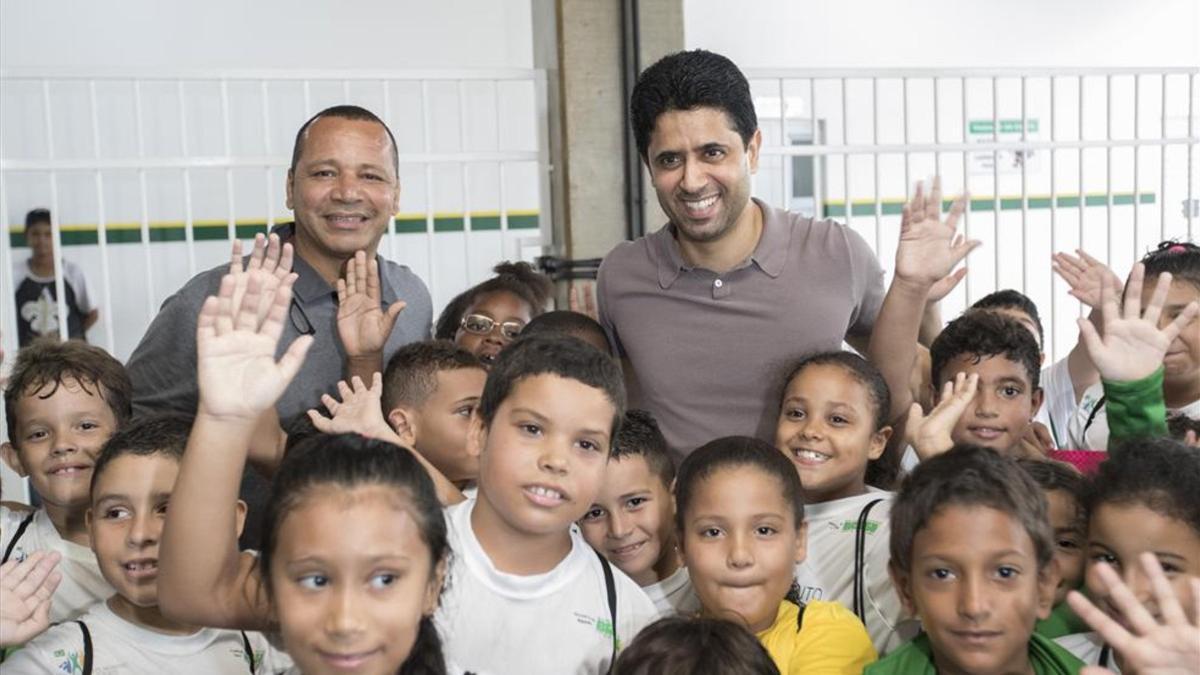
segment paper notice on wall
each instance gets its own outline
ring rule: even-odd
[[[1028,176],[1041,170],[1041,158],[1045,151],[1030,149],[1007,149],[995,151],[970,152],[970,174],[1019,174],[1024,166]],[[994,134],[994,122],[990,119],[968,121],[968,138],[970,143],[1002,143],[1019,142],[1023,140],[1037,140],[1039,136],[1039,119],[1029,117],[1026,121],[1024,139],[1022,137],[1022,119],[999,119],[999,134]]]

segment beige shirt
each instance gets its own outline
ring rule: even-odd
[[[600,268],[597,286],[599,316],[618,355],[628,359],[638,378],[631,404],[653,412],[678,462],[699,445],[725,435],[749,435],[773,442],[782,379],[790,363],[811,352],[838,349],[846,336],[869,336],[884,297],[883,272],[873,251],[855,230],[831,220],[814,220],[755,201],[764,214],[763,231],[755,251],[745,263],[724,274],[685,264],[670,225],[635,241],[622,243],[607,255]]]

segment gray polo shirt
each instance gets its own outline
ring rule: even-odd
[[[883,272],[873,251],[856,231],[832,220],[814,220],[754,201],[763,211],[763,232],[753,254],[745,263],[724,274],[685,264],[670,224],[635,241],[620,244],[606,256],[600,268],[597,286],[599,317],[617,353],[628,360],[638,378],[631,404],[649,409],[657,419],[677,462],[703,443],[726,435],[749,435],[773,442],[784,367],[806,353],[838,349],[846,336],[869,336],[883,299]]]
[[[198,402],[195,335],[198,313],[206,297],[216,294],[228,266],[222,265],[197,275],[164,302],[127,364],[134,390],[134,412],[139,415],[151,412],[176,411],[195,413]],[[314,341],[299,372],[276,406],[280,419],[285,423],[292,417],[320,404],[322,393],[336,394],[336,383],[344,377],[345,352],[337,336],[336,321],[337,305],[336,290],[300,257],[295,256],[293,270],[299,275],[294,287],[294,298],[277,352],[278,358],[299,335],[312,334]],[[405,266],[378,258],[381,277],[381,294],[384,307],[399,299],[408,303],[398,318],[384,350],[384,363],[402,345],[430,338],[432,307],[429,292],[421,279]],[[276,229],[285,240],[291,237],[293,224]]]

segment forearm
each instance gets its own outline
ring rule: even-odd
[[[1124,441],[1167,434],[1166,411],[1162,390],[1164,371],[1161,367],[1148,377],[1130,382],[1116,382],[1104,381],[1105,402],[1109,436],[1109,447],[1111,448]]]
[[[361,356],[347,356],[345,364],[345,381],[350,382],[355,375],[360,378],[363,382],[370,382],[375,372],[383,373],[383,358],[382,353],[376,353]]]
[[[237,503],[240,480],[246,463],[247,447],[253,432],[253,421],[229,422],[200,413],[195,421],[172,495],[160,551],[160,567],[158,583],[158,602],[164,614],[176,620],[195,625],[244,627],[255,617],[260,617],[263,625],[269,615],[253,602],[259,595],[246,591],[257,575],[257,568],[241,561],[237,544]]]
[[[254,429],[249,445],[248,461],[253,468],[263,475],[268,478],[273,476],[283,458],[287,440],[287,435],[282,429],[276,410],[272,407],[260,417]]]
[[[894,419],[907,411],[912,400],[909,387],[918,349],[917,342],[921,319],[928,288],[895,278],[889,288],[875,323],[868,350],[868,357],[880,370],[891,392],[891,407],[888,417]]]
[[[943,323],[940,308],[940,302],[926,302],[921,319],[918,337],[919,344],[927,348],[931,346],[933,342],[943,329]]]
[[[86,331],[96,324],[99,317],[98,309],[93,309],[84,316],[82,323],[83,329]]]

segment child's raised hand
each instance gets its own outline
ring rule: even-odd
[[[230,264],[228,274],[236,279],[232,299],[233,307],[240,307],[250,279],[257,279],[260,288],[259,301],[255,311],[259,324],[264,320],[271,305],[274,294],[285,278],[291,273],[293,262],[293,246],[289,243],[281,245],[278,234],[264,235],[260,233],[255,236],[253,249],[249,260],[243,263],[242,254],[242,242],[235,238],[232,247]]]
[[[966,195],[959,196],[953,203],[945,221],[940,220],[942,198],[939,178],[935,177],[929,198],[925,196],[923,183],[918,183],[912,199],[903,207],[900,236],[897,248],[895,274],[897,279],[929,288],[952,273],[954,269],[980,242],[976,240],[967,241],[957,230],[958,221],[966,206]]]
[[[352,359],[377,356],[381,363],[383,349],[399,315],[406,305],[403,301],[394,302],[385,313],[381,306],[381,287],[377,259],[368,260],[365,252],[359,251],[346,263],[345,276],[337,281],[338,310],[336,318],[338,334],[347,356]]]
[[[275,289],[263,320],[259,321],[257,314],[262,288],[260,278],[250,277],[239,307],[233,301],[236,279],[227,274],[222,280],[218,295],[207,298],[198,317],[197,330],[198,384],[200,397],[199,414],[254,424],[262,412],[274,405],[301,367],[304,357],[312,343],[312,336],[301,336],[292,343],[277,363],[274,354],[287,317],[296,275],[290,273]]]
[[[56,569],[61,557],[57,552],[38,551],[23,560],[12,559],[0,566],[0,648],[24,644],[48,628],[52,597],[63,576]]]
[[[1120,279],[1102,262],[1080,249],[1076,249],[1077,256],[1062,252],[1052,255],[1052,268],[1070,287],[1069,294],[1092,309],[1101,307],[1101,291],[1107,283],[1120,288]]]
[[[331,416],[326,417],[315,409],[309,409],[308,415],[317,429],[324,433],[357,433],[373,438],[395,442],[395,435],[383,417],[381,404],[382,390],[382,375],[377,372],[373,374],[371,386],[367,387],[359,377],[352,377],[350,384],[339,380],[338,387],[341,402],[327,394],[322,396],[321,401]]]
[[[1103,637],[1104,641],[1122,656],[1123,671],[1140,675],[1194,675],[1200,665],[1200,578],[1189,578],[1194,606],[1189,610],[1196,619],[1190,620],[1173,587],[1166,577],[1155,555],[1151,553],[1141,553],[1140,562],[1150,582],[1160,618],[1156,618],[1142,604],[1111,567],[1104,563],[1098,563],[1095,574],[1107,586],[1112,603],[1122,613],[1123,623],[1114,620],[1078,591],[1071,591],[1067,598],[1070,608]],[[1106,669],[1095,667],[1082,670],[1081,675],[1108,674]]]
[[[568,299],[568,310],[584,314],[598,322],[599,318],[595,297],[595,283],[587,281],[576,281],[571,283]]]
[[[1141,305],[1144,273],[1144,265],[1138,263],[1131,274],[1126,288],[1124,308],[1118,308],[1119,288],[1108,282],[1101,287],[1101,308],[1103,324],[1103,337],[1099,334],[1091,322],[1085,319],[1078,319],[1081,336],[1091,358],[1102,378],[1111,382],[1128,382],[1142,379],[1154,373],[1161,365],[1168,348],[1184,327],[1200,313],[1200,304],[1192,302],[1161,330],[1158,325],[1162,310],[1172,279],[1169,272],[1158,276],[1155,290],[1143,313]]]
[[[905,426],[905,441],[912,446],[921,461],[927,460],[952,448],[954,444],[951,435],[956,424],[976,394],[978,386],[978,375],[974,373],[969,375],[959,372],[952,381],[947,381],[943,386],[940,400],[928,416],[924,415],[919,404],[913,403],[910,408]]]

